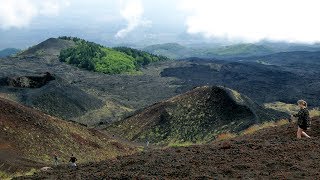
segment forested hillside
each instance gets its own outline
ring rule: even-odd
[[[60,37],[60,39],[75,41],[76,45],[75,46],[67,49],[62,50],[59,57],[60,61],[68,63],[87,70],[92,71],[100,72],[108,74],[122,74],[124,73],[129,74],[133,74],[139,71],[140,67],[147,65],[152,62],[155,62],[168,60],[168,58],[161,56],[153,55],[149,53],[125,47],[109,48],[103,46],[95,43],[86,41],[78,38],[68,37]]]

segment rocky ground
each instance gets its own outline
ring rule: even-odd
[[[72,170],[66,166],[61,166],[54,170],[47,172],[37,173],[30,177],[24,177],[18,179],[233,179],[237,178],[244,179],[320,179],[320,119],[315,117],[312,121],[312,128],[307,132],[313,137],[310,139],[296,139],[295,135],[296,131],[296,124],[293,123],[277,127],[267,128],[251,134],[224,141],[219,141],[204,145],[171,148],[147,151],[97,163],[80,164],[78,170]]]

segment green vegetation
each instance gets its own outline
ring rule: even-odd
[[[266,108],[273,109],[278,111],[283,112],[290,114],[294,114],[298,112],[299,111],[299,107],[295,104],[288,104],[281,102],[274,102],[272,103],[265,103],[264,106]]]
[[[313,117],[320,117],[320,109],[318,108],[312,108],[314,109],[310,110],[310,116]]]
[[[241,136],[251,134],[253,134],[263,129],[275,127],[282,126],[287,124],[290,122],[286,119],[280,119],[282,120],[274,121],[269,121],[258,124],[255,124],[242,131],[238,133],[233,133],[227,132],[219,134],[215,140],[218,141],[223,141],[235,138]]]
[[[0,178],[3,179],[11,179],[12,177],[12,176],[5,172],[1,171],[0,172]]]
[[[163,61],[169,60],[170,59],[164,56],[156,55],[155,55],[142,51],[126,47],[115,47],[117,48],[112,48],[117,51],[122,52],[135,59],[136,66],[139,67],[147,65],[154,62]]]
[[[237,133],[235,132],[224,132],[220,134],[216,135],[214,141],[223,141],[231,139],[238,137],[240,137],[244,135],[253,134],[261,130],[268,128],[276,127],[285,125],[289,123],[290,122],[286,119],[280,119],[282,120],[274,121],[269,121],[258,124],[255,124],[251,126],[244,130]],[[189,142],[171,141],[173,142],[169,142],[167,146],[172,147],[185,147],[195,145],[208,143],[204,141],[193,142]],[[211,140],[207,141],[210,142]]]
[[[135,65],[134,59],[131,57],[127,55],[113,50],[108,48],[103,48],[102,50],[104,54],[105,55],[100,58],[94,59],[94,61],[95,71],[110,74],[120,74],[125,72],[129,73],[134,72],[138,70]]]
[[[164,61],[169,59],[163,56],[159,56],[150,54],[145,52],[126,47],[108,48],[95,43],[86,41],[78,38],[70,37],[60,37],[60,39],[69,40],[74,41],[76,45],[70,48],[62,50],[59,57],[60,61],[68,63],[87,70],[92,71],[100,72],[108,74],[121,74],[125,73],[134,74],[138,72],[141,67],[153,62]]]
[[[285,125],[289,123],[290,122],[286,119],[282,119],[277,121],[272,121],[261,123],[263,124],[258,124],[251,126],[243,131],[242,130],[241,135],[244,135],[256,133],[258,131],[263,129],[268,128],[279,126]]]
[[[198,144],[202,144],[201,143],[197,143],[185,142],[171,142],[166,146],[173,147],[186,147]]]
[[[35,172],[36,174],[37,170],[33,168],[31,170],[27,172],[21,171],[22,172],[9,173],[2,171],[0,171],[0,179],[7,180],[8,180],[19,177],[26,176],[32,176]]]

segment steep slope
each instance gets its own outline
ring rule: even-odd
[[[47,178],[56,179],[73,179],[77,178],[86,179],[319,179],[320,177],[320,119],[312,119],[312,128],[309,132],[313,139],[305,139],[297,140],[295,136],[296,127],[296,123],[261,130],[251,135],[247,135],[222,142],[215,142],[205,145],[201,145],[186,147],[170,148],[162,150],[155,150],[148,152],[139,153],[129,156],[123,157],[119,157],[115,160],[110,160],[97,163],[82,164],[78,170],[72,171],[64,167],[54,170],[53,172],[36,174],[32,177],[26,177],[21,179],[43,179]]]
[[[116,122],[107,128],[107,131],[115,133],[134,141],[144,141],[148,140],[154,143],[163,143],[165,144],[175,142],[206,142],[212,140],[218,135],[224,132],[238,132],[254,124],[270,120],[278,120],[287,116],[286,115],[272,110],[268,110],[261,107],[246,97],[233,90],[221,87],[200,87],[179,96],[174,97],[166,101],[161,102],[147,108],[122,121]]]
[[[76,44],[72,41],[71,41],[55,38],[50,38],[46,40],[37,45],[33,46],[26,50],[20,53],[20,56],[45,56],[43,55],[57,56],[59,55],[61,50],[64,49],[69,48],[74,46]]]
[[[99,99],[93,96],[86,93],[80,89],[70,84],[56,75],[53,75],[47,72],[45,73],[22,73],[16,74],[16,72],[13,72],[14,74],[7,76],[3,78],[0,77],[0,89],[4,94],[2,97],[7,97],[5,94],[11,94],[11,92],[14,92],[14,100],[22,103],[26,105],[34,107],[48,114],[69,120],[74,120],[71,118],[75,118],[85,114],[89,111],[97,109],[103,106],[103,102]]]
[[[5,48],[7,49],[0,50],[0,58],[6,57],[16,54],[21,51],[21,50],[13,48]]]
[[[67,163],[69,155],[75,154],[81,163],[92,161],[98,161],[120,155],[130,154],[135,151],[134,147],[130,145],[118,142],[108,135],[103,134],[95,130],[91,129],[46,115],[34,109],[23,106],[11,101],[0,98],[0,168],[0,172],[13,172],[21,170],[31,170],[27,168],[42,166],[44,164],[51,164],[53,152],[59,156],[61,163]]]

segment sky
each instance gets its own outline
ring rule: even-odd
[[[216,42],[253,43],[263,40],[295,42],[302,43],[314,43],[320,41],[320,26],[318,22],[320,1],[316,0],[89,0],[0,0],[0,48],[10,47],[25,48],[48,38],[66,35],[80,37],[107,45],[122,44],[134,44],[145,45],[170,42],[189,43]]]

